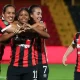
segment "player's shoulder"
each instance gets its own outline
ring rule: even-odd
[[[76,32],[75,35],[80,35],[80,32]]]
[[[18,22],[19,21],[13,21],[15,22],[11,23],[12,26],[16,26]]]
[[[76,32],[74,36],[76,38],[78,38],[80,36],[80,32]]]
[[[17,22],[19,21],[14,21],[15,24],[19,23]]]

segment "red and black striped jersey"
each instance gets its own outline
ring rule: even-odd
[[[1,31],[2,29],[9,25],[7,21],[0,19],[0,37],[3,33]],[[1,62],[4,51],[4,45],[0,44],[0,60]]]
[[[77,54],[76,65],[75,70],[78,72],[80,72],[80,32],[78,32],[74,37],[74,39],[72,43],[73,48],[76,48],[77,50]]]
[[[38,37],[36,38],[35,39],[35,48],[34,46],[35,50],[35,55],[37,65],[38,64],[46,64],[47,62],[47,55],[46,51],[45,47],[46,49],[45,44],[45,40],[42,38]]]
[[[12,43],[13,41],[12,48],[11,47],[12,51],[11,58],[10,65],[18,67],[25,67],[32,66],[36,65],[34,53],[34,45],[33,47],[34,42],[34,38],[28,38],[31,36],[27,37],[19,37],[17,34],[15,38],[14,36]]]

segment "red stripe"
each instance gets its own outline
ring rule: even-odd
[[[80,72],[80,69],[77,69],[77,72]]]
[[[80,62],[78,62],[77,71],[78,72],[80,72]]]
[[[32,45],[32,65],[35,65],[35,61],[34,52],[34,47]],[[26,40],[26,44],[29,45],[31,44],[31,40]]]
[[[26,44],[29,45],[30,45],[31,40],[30,42],[30,40],[26,40]]]
[[[35,56],[36,62],[38,65],[38,53],[36,49],[35,51]]]
[[[25,48],[24,51],[23,63],[23,67],[27,67],[28,65],[28,48]],[[26,40],[26,44],[29,45],[30,45],[30,40]]]
[[[77,71],[80,72],[80,54],[78,54],[78,62],[77,67]]]
[[[37,46],[36,48],[35,44],[36,43],[34,39],[34,51],[36,62],[37,65],[38,63],[38,55]]]
[[[32,45],[32,65],[36,65],[35,57],[34,48]]]
[[[18,45],[16,48],[15,59],[13,66],[14,64],[14,66],[18,66],[19,57],[20,51],[20,47]]]
[[[80,51],[80,48],[77,48],[78,52]]]
[[[24,51],[23,63],[23,67],[27,67],[28,65],[28,48],[25,48]]]
[[[46,63],[46,56],[44,44],[44,39],[41,39],[41,47],[42,59],[42,64]]]
[[[46,58],[45,53],[42,53],[42,64],[45,64],[46,62]]]
[[[78,44],[80,44],[80,34],[78,38],[79,39],[77,43]]]

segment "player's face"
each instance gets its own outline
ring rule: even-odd
[[[6,9],[5,13],[2,13],[2,15],[4,19],[5,20],[9,22],[10,23],[12,23],[14,21],[15,15],[15,11],[14,7],[10,7],[6,8]]]
[[[23,24],[28,22],[29,18],[29,13],[26,11],[24,10],[19,13],[19,17],[18,18],[19,22]]]
[[[34,10],[32,14],[31,15],[31,16],[34,20],[36,22],[40,22],[42,18],[42,10],[39,8],[34,8]]]

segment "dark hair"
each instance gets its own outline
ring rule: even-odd
[[[16,13],[16,15],[15,20],[19,20],[18,19],[20,12],[24,10],[28,12],[29,15],[29,13],[28,8],[24,7],[20,8]]]
[[[32,5],[27,9],[29,10],[29,14],[32,14],[33,13],[35,8],[42,8],[38,5]],[[35,23],[33,19],[33,18],[30,17],[29,23],[32,24],[34,24]]]
[[[38,5],[33,5],[28,8],[30,14],[33,13],[35,8],[42,8]]]
[[[15,10],[16,12],[16,10],[15,6],[11,5],[12,4],[8,4],[4,6],[2,10],[3,13],[5,13],[7,8],[9,7],[13,7]]]

